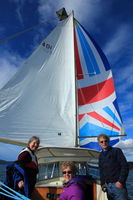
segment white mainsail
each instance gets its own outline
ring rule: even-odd
[[[41,140],[41,145],[48,146],[52,146],[73,147],[75,144],[75,108],[76,110],[75,101],[75,85],[74,52],[73,17],[72,13],[65,21],[61,22],[41,44],[28,60],[24,63],[16,74],[6,85],[0,92],[0,138],[10,139],[16,141],[27,142],[30,137],[34,135],[39,136]]]

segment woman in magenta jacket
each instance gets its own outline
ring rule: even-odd
[[[62,167],[62,171],[64,178],[65,183],[63,188],[63,192],[61,194],[59,199],[62,200],[85,200],[85,193],[83,189],[84,188],[80,185],[85,186],[85,178],[84,180],[83,176],[75,176],[76,170],[76,168],[74,162],[63,162]]]

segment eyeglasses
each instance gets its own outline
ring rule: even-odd
[[[109,141],[107,140],[102,140],[104,141],[99,141],[99,143],[107,143]]]
[[[72,174],[74,172],[70,171],[64,171],[61,173],[66,174]]]

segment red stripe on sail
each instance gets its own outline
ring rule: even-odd
[[[79,114],[78,117],[79,122],[84,116],[86,114]]]
[[[97,102],[106,98],[110,96],[114,91],[114,83],[112,78],[111,78],[107,80],[98,84],[97,84],[90,86],[82,88],[78,88],[78,103],[79,105],[83,105]]]
[[[91,112],[86,114],[88,114],[88,115],[101,122],[109,126],[118,130],[120,130],[120,128],[115,125],[102,116],[95,112]]]
[[[82,69],[79,56],[78,47],[76,37],[76,32],[74,27],[74,39],[75,53],[75,61],[77,73],[77,79],[79,80],[84,78],[83,75]]]

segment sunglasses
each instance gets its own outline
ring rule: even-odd
[[[104,141],[99,141],[99,143],[107,143],[109,141],[107,140],[102,140]]]
[[[66,174],[72,174],[74,172],[70,171],[64,171],[61,173]]]

